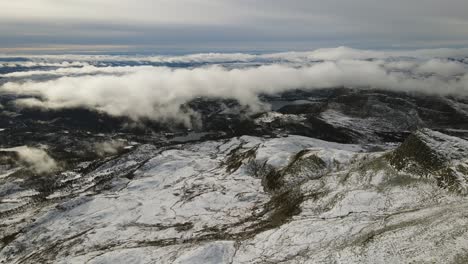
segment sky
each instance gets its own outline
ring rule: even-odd
[[[262,52],[294,50],[298,51],[341,46],[370,49],[406,49],[452,47],[468,47],[468,0],[395,0],[391,1],[365,0],[203,0],[21,0],[10,1],[3,0],[0,4],[0,53],[24,52],[56,53],[73,51],[80,52],[153,52],[158,53],[227,52],[239,51]]]

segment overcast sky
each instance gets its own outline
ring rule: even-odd
[[[468,47],[468,0],[326,0],[161,0],[17,0],[11,1],[3,0],[0,4],[0,52],[40,50],[45,52],[75,50],[176,52],[306,50],[324,47],[348,46],[362,48],[404,49],[442,47]]]

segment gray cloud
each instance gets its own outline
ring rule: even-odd
[[[208,0],[181,0],[177,1],[155,0],[123,0],[119,1],[103,0],[65,0],[61,1],[49,0],[21,0],[17,1],[3,1],[0,10],[0,33],[3,46],[62,44],[72,44],[149,45],[157,48],[175,46],[196,49],[197,46],[226,47],[235,40],[237,46],[248,45],[251,49],[264,48],[267,43],[274,49],[297,49],[299,44],[306,48],[325,46],[350,45],[362,47],[377,47],[468,46],[468,18],[466,14],[468,2],[463,0],[417,0],[409,1],[399,0],[391,1],[357,0],[353,1],[341,0],[322,1],[314,0],[261,0],[257,1],[239,0],[212,1]]]

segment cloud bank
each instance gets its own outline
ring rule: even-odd
[[[466,63],[442,58],[432,58],[428,55],[442,54],[447,55],[467,54],[465,50],[431,50],[408,52],[391,52],[362,51],[345,48],[339,48],[302,53],[265,54],[260,58],[273,58],[260,65],[258,59],[252,64],[231,65],[217,64],[184,68],[178,68],[147,66],[129,67],[104,67],[86,66],[79,68],[66,68],[49,71],[49,73],[60,75],[57,79],[45,81],[10,81],[0,87],[0,91],[31,96],[15,101],[19,106],[52,109],[82,107],[99,111],[115,116],[126,116],[137,121],[143,118],[161,121],[175,120],[190,126],[193,113],[182,106],[186,103],[199,97],[221,98],[238,100],[240,104],[256,112],[265,109],[265,105],[257,97],[262,94],[273,94],[294,89],[316,89],[342,87],[372,89],[421,93],[444,96],[448,95],[468,96],[468,71]],[[17,72],[9,75],[24,76],[47,73],[31,71],[32,72]],[[228,56],[224,54],[223,61]]]
[[[110,62],[128,61],[132,62],[175,63],[213,63],[236,62],[276,62],[280,61],[293,62],[308,62],[320,60],[333,60],[356,59],[360,60],[369,59],[404,58],[414,58],[423,59],[457,57],[468,57],[468,48],[450,49],[452,48],[427,49],[405,50],[372,50],[356,49],[343,46],[335,48],[322,48],[310,51],[299,51],[260,54],[240,53],[200,53],[174,56],[170,55],[146,56],[112,55],[78,55],[74,54],[54,55],[12,55],[4,54],[0,59],[8,59],[10,64],[26,67],[37,66],[58,66],[63,67],[78,66],[82,66],[99,63],[105,65]],[[15,57],[26,61],[23,62],[15,61]]]

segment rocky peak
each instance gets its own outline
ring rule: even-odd
[[[460,192],[465,193],[467,188],[468,170],[468,141],[460,138],[451,136],[435,131],[428,129],[420,129],[409,136],[390,156],[390,163],[398,170],[405,171],[423,177],[434,178],[439,186]]]

